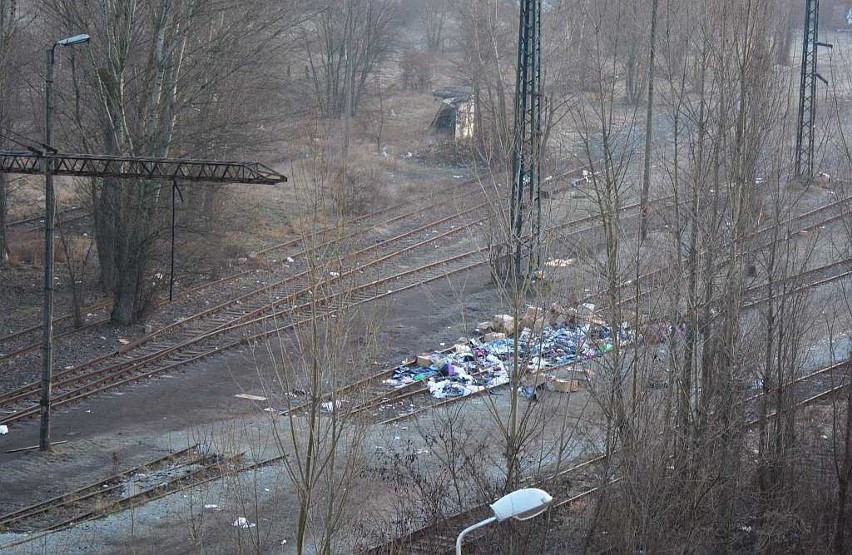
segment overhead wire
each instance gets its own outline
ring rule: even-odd
[[[0,126],[0,138],[3,138],[24,148],[33,153],[41,155],[46,150],[53,153],[58,152],[55,148],[47,146],[39,141],[30,138],[4,126]],[[39,149],[31,145],[39,145],[43,150]],[[20,140],[13,138],[13,136],[17,136]]]

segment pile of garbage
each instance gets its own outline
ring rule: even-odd
[[[613,334],[618,336],[620,343],[625,345],[633,342],[634,334],[626,322],[614,330],[594,315],[594,305],[586,304],[576,309],[563,310],[557,304],[546,310],[530,306],[516,327],[514,317],[505,314],[495,315],[491,322],[482,322],[477,327],[480,338],[462,339],[450,349],[417,356],[414,361],[404,363],[395,369],[391,378],[385,380],[385,384],[399,388],[418,382],[424,383],[433,397],[437,399],[466,396],[509,383],[514,372],[515,360],[524,366],[520,370],[524,375],[534,374],[534,387],[546,382],[542,373],[547,368],[564,367],[580,360],[592,359],[613,350]]]
[[[471,340],[469,342],[456,344],[451,350],[418,356],[413,364],[404,364],[395,369],[392,378],[385,380],[386,384],[401,387],[417,382],[425,382],[433,398],[461,397],[480,392],[484,390],[508,383],[510,379],[504,359],[493,352],[501,350],[497,345]]]

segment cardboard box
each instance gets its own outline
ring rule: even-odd
[[[483,342],[489,342],[497,340],[506,339],[507,335],[504,333],[493,332],[483,335]]]
[[[428,367],[432,365],[431,358],[427,355],[418,355],[416,358],[416,365],[419,367]]]
[[[541,318],[544,312],[542,308],[534,306],[528,306],[525,314],[523,319],[531,320],[535,320]]]
[[[554,391],[565,393],[572,392],[577,392],[580,388],[580,384],[579,380],[554,379],[553,384]]]
[[[477,332],[482,333],[487,333],[491,331],[492,331],[492,322],[488,321],[490,322],[481,322],[477,324],[476,328]]]
[[[498,314],[492,319],[491,326],[494,332],[509,334],[514,333],[514,319],[512,316],[505,314]]]

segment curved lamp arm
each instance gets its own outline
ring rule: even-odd
[[[552,501],[552,497],[546,492],[537,488],[524,488],[507,494],[490,505],[494,515],[463,530],[458,536],[456,542],[456,555],[461,555],[461,547],[464,536],[470,532],[494,522],[501,522],[507,519],[526,520],[534,517],[545,511]]]
[[[470,532],[477,529],[485,526],[497,520],[497,516],[493,516],[488,518],[470,526],[462,531],[457,537],[455,551],[456,555],[462,555],[461,548],[464,536]]]

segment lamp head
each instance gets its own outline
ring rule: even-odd
[[[546,492],[537,488],[524,488],[510,493],[497,500],[490,506],[497,520],[502,521],[510,518],[514,518],[518,520],[524,520],[532,518],[545,511],[552,501],[552,497]]]
[[[62,46],[70,46],[84,43],[89,42],[90,38],[89,34],[80,34],[62,39],[57,41],[56,44]]]

